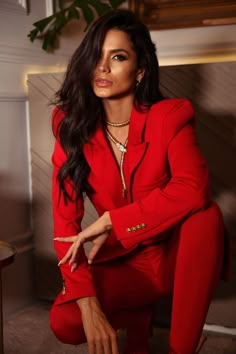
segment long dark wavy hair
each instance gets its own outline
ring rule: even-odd
[[[101,55],[102,47],[106,34],[111,29],[117,29],[126,33],[129,37],[136,51],[138,68],[143,68],[145,72],[143,79],[135,91],[134,104],[137,110],[149,109],[152,104],[163,99],[159,89],[159,68],[155,46],[151,39],[150,34],[146,26],[137,19],[135,15],[131,11],[124,9],[120,9],[112,11],[101,17],[94,23],[78,48],[73,55],[67,69],[64,80],[61,87],[56,94],[54,103],[58,105],[65,115],[56,128],[55,125],[56,119],[53,123],[53,131],[57,130],[56,134],[59,138],[61,144],[67,156],[67,160],[63,165],[60,170],[57,177],[61,191],[65,199],[70,198],[65,189],[65,178],[70,177],[73,181],[76,194],[79,199],[84,192],[88,194],[93,192],[92,187],[89,185],[88,180],[90,169],[83,153],[83,145],[87,143],[96,130],[99,122],[104,119],[104,112],[101,99],[95,96],[91,86],[93,74]]]

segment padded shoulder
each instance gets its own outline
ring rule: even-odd
[[[193,115],[194,111],[191,103],[188,99],[182,98],[172,98],[168,99],[165,99],[151,106],[150,110],[150,114],[156,114],[156,113],[160,114],[164,117],[169,117],[167,116],[172,115],[176,112],[184,110],[189,115]]]
[[[158,116],[161,121],[163,129],[163,138],[167,145],[169,141],[187,124],[194,122],[194,110],[192,105],[190,101],[186,99],[182,98],[174,98],[172,99],[166,99],[155,104],[151,107],[150,111],[150,115],[154,116]]]

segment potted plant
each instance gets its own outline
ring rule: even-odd
[[[55,49],[58,37],[61,33],[62,29],[72,20],[80,20],[82,16],[86,23],[84,30],[85,32],[89,26],[93,22],[96,13],[99,17],[112,9],[118,8],[125,0],[107,0],[106,2],[103,0],[76,0],[72,1],[64,0],[53,0],[53,6],[55,10],[52,15],[45,18],[41,19],[33,24],[34,28],[29,32],[28,36],[32,43],[35,39],[39,39],[43,40],[42,47],[45,51],[49,51]]]

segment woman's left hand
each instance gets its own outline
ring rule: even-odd
[[[74,242],[69,249],[66,254],[60,261],[58,265],[65,264],[70,258],[69,264],[72,264],[71,270],[72,272],[76,269],[78,264],[79,250],[82,245],[90,240],[93,244],[88,256],[88,263],[91,264],[95,256],[107,239],[112,228],[112,225],[109,212],[105,212],[102,216],[98,218],[95,222],[86,228],[77,235],[76,236],[58,237],[53,239],[60,242]]]

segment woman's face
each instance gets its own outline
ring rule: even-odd
[[[92,82],[92,87],[96,96],[105,99],[117,99],[131,95],[134,95],[134,92],[137,81],[141,81],[144,73],[144,70],[137,68],[137,57],[131,41],[126,33],[116,29],[112,29],[107,32],[102,48],[101,57],[95,69]]]

